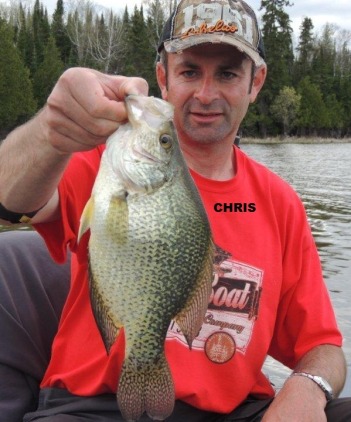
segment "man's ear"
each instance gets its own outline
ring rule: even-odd
[[[264,84],[266,78],[267,72],[267,67],[266,65],[262,65],[257,69],[256,69],[252,84],[252,87],[250,95],[250,102],[253,103],[256,99],[257,96]]]
[[[161,91],[162,98],[165,100],[168,100],[167,79],[166,70],[163,64],[159,62],[158,62],[156,66],[156,75],[158,84]]]

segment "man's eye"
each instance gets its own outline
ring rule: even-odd
[[[221,78],[225,79],[226,80],[231,80],[236,78],[238,76],[234,73],[229,71],[223,71],[221,74]]]
[[[183,71],[182,74],[185,78],[192,78],[196,76],[197,74],[198,73],[194,70],[185,70],[187,71]]]

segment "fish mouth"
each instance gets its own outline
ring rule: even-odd
[[[135,158],[139,161],[141,161],[152,164],[161,164],[162,160],[158,158],[151,154],[142,147],[139,145],[133,147],[133,154]]]

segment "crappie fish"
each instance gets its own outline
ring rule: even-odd
[[[172,122],[173,108],[169,103],[153,97],[129,96],[126,100],[129,122],[121,127],[108,139],[91,197],[83,212],[79,237],[90,227],[89,254],[90,287],[92,308],[107,351],[111,348],[121,327],[124,328],[126,344],[125,357],[120,376],[117,392],[117,401],[123,417],[128,421],[137,421],[145,410],[153,420],[163,420],[172,413],[175,397],[173,381],[164,351],[164,344],[168,328],[172,319],[177,322],[190,347],[193,340],[200,330],[206,311],[211,290],[213,255],[213,245],[207,216],[196,188],[183,158]]]

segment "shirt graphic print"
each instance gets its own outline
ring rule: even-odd
[[[232,359],[237,352],[245,354],[250,341],[254,325],[257,318],[263,278],[263,270],[254,267],[242,262],[235,261],[229,253],[217,246],[216,247],[214,266],[214,273],[212,285],[212,291],[207,312],[201,330],[191,345],[193,349],[204,350],[207,357],[210,361],[217,363],[225,363]],[[167,339],[175,339],[189,347],[177,323],[172,320],[167,335]]]

